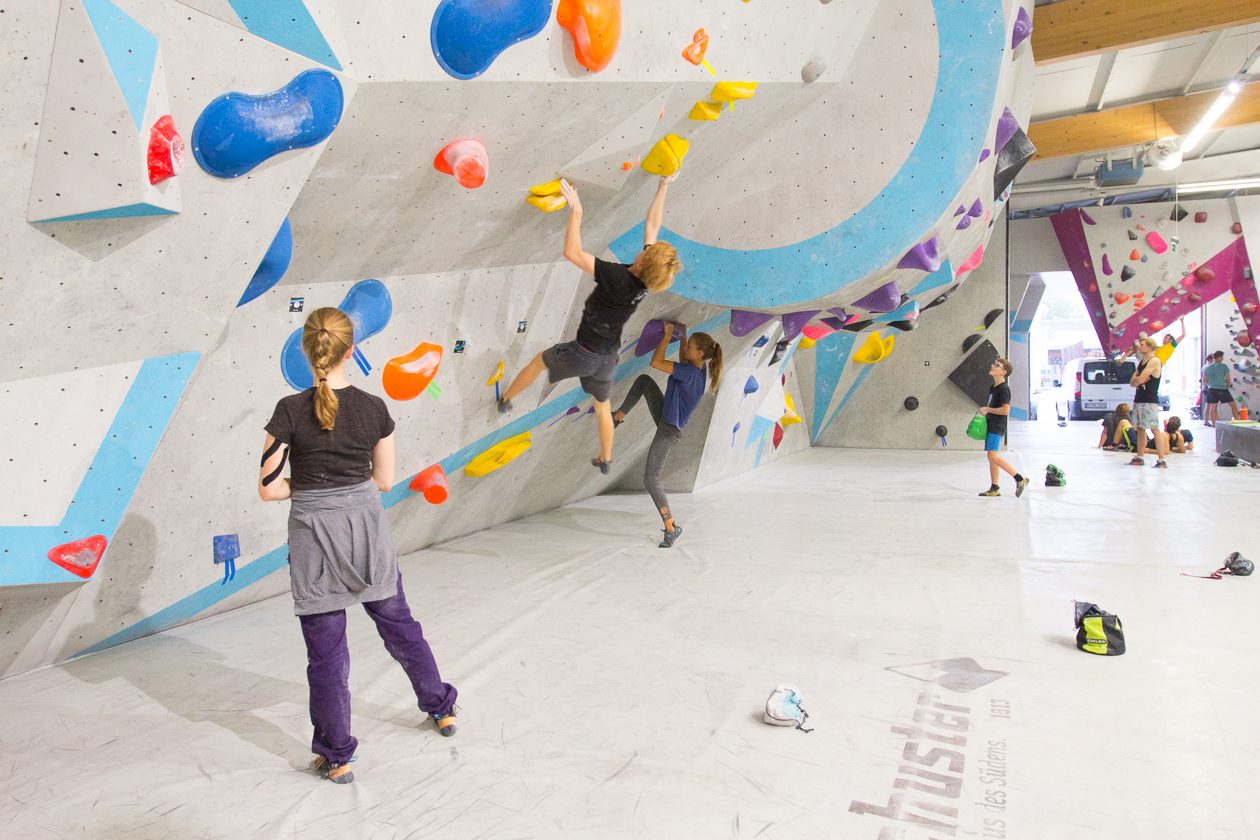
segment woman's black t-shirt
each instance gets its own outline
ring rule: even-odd
[[[393,432],[395,425],[383,400],[349,385],[335,391],[339,404],[334,430],[323,430],[314,416],[314,388],[280,399],[265,430],[275,438],[290,447],[291,486],[295,490],[319,489],[360,484],[371,477],[371,455],[376,444]]]
[[[643,283],[629,271],[629,265],[607,262],[596,258],[594,276],[596,287],[586,300],[576,339],[585,349],[598,354],[617,354],[620,345],[622,329],[648,291]]]

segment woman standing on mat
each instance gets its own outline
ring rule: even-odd
[[[664,395],[650,375],[643,374],[636,378],[621,406],[612,417],[614,425],[620,425],[641,397],[645,398],[657,430],[649,449],[644,479],[644,484],[662,518],[664,535],[660,548],[671,548],[683,530],[674,520],[660,482],[668,456],[682,435],[682,431],[705,390],[705,364],[707,360],[711,390],[716,391],[719,385],[722,369],[722,349],[709,334],[697,332],[688,339],[680,325],[679,363],[669,361],[664,357],[674,331],[674,323],[664,324],[664,333],[652,356],[650,366],[669,375]]]
[[[586,300],[575,340],[555,345],[539,354],[516,376],[497,404],[501,414],[512,411],[511,400],[532,384],[544,369],[548,371],[550,384],[577,376],[583,390],[594,398],[601,452],[591,463],[607,475],[612,459],[614,429],[609,402],[618,360],[622,329],[644,297],[650,292],[665,291],[671,284],[682,265],[673,246],[657,239],[663,220],[667,189],[677,175],[661,177],[645,218],[643,251],[637,254],[632,264],[611,263],[597,258],[583,249],[580,230],[583,210],[576,189],[562,179],[560,189],[571,210],[564,238],[564,257],[594,278],[595,288]]]
[[[355,779],[350,767],[358,742],[352,734],[345,607],[360,603],[374,622],[387,650],[404,669],[414,689],[420,710],[433,719],[444,737],[456,733],[456,688],[442,681],[430,648],[405,599],[392,538],[378,493],[390,490],[394,479],[394,423],[382,399],[349,385],[343,369],[353,350],[353,326],[341,310],[329,307],[311,312],[303,328],[302,347],[316,378],[316,387],[280,399],[268,424],[258,490],[263,501],[291,500],[288,534],[291,589],[307,650],[315,770],[323,777],[342,785]],[[288,459],[292,478],[280,477]]]

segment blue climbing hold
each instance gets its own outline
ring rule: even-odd
[[[431,46],[436,60],[446,72],[458,79],[471,79],[485,72],[503,51],[514,44],[538,34],[547,25],[551,10],[551,0],[442,0],[434,14],[431,25]]]
[[[355,284],[338,306],[351,320],[354,331],[354,339],[356,346],[383,330],[392,316],[392,301],[386,286],[377,279],[366,279]],[[314,377],[301,345],[303,327],[299,327],[288,338],[281,353],[281,371],[288,384],[296,390],[304,390],[314,385]]]
[[[275,285],[287,271],[292,258],[293,242],[290,220],[286,217],[241,297],[237,305],[239,307],[259,297]]]
[[[343,110],[344,96],[341,84],[335,75],[325,70],[307,70],[278,90],[258,96],[236,92],[227,93],[213,100],[201,113],[192,131],[192,149],[197,162],[208,173],[219,178],[234,178],[245,174],[270,158],[288,150],[316,145],[326,139],[337,126]]]
[[[743,393],[747,395],[754,393],[759,389],[759,385],[755,377],[755,376],[750,375],[747,380],[744,386]]]

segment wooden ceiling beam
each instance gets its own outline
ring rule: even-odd
[[[1033,159],[1046,159],[1100,152],[1139,145],[1188,133],[1220,94],[1217,90],[1037,122],[1029,126],[1028,135],[1038,151]],[[1260,123],[1260,82],[1245,87],[1215,125],[1215,130]]]
[[[1251,0],[1090,0],[1064,0],[1035,9],[1031,41],[1036,64],[1048,64],[1260,22],[1260,3]]]

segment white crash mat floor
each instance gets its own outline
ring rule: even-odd
[[[911,840],[973,838],[1138,840],[1260,837],[1260,711],[1260,577],[1202,581],[1231,550],[1260,560],[1260,470],[1214,468],[1210,449],[1173,458],[1168,471],[1125,466],[1126,457],[1094,450],[1095,424],[1019,427],[1010,456],[1034,481],[1022,499],[1004,477],[1001,498],[977,498],[988,482],[981,453],[809,450],[674,502],[685,533],[673,550],[660,550],[650,502],[642,495],[607,495],[453,541],[403,559],[407,592],[448,680],[460,688],[460,732],[447,740],[420,718],[407,683],[360,609],[351,612],[353,723],[361,741],[354,785],[334,786],[311,774],[303,645],[289,599],[282,597],[0,684],[0,836],[18,838],[687,838]],[[1089,655],[1074,647],[1073,599],[1092,601],[1122,618],[1129,651],[1118,658]],[[765,698],[781,682],[799,686],[811,717],[809,733],[762,723]],[[1066,488],[1041,486],[1050,461],[1066,470]]]

